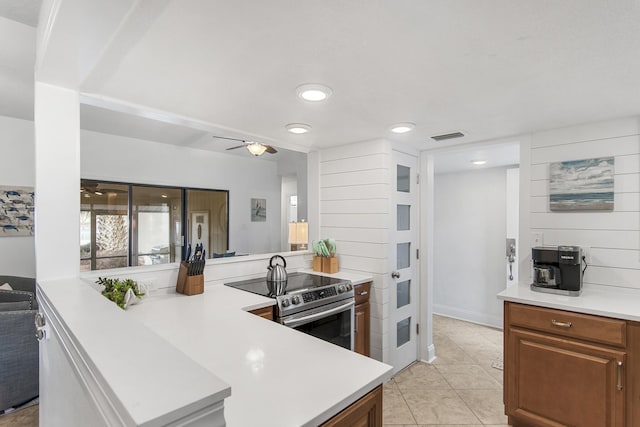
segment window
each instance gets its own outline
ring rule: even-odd
[[[143,265],[163,264],[180,261],[187,243],[202,243],[209,256],[215,252],[224,253],[228,247],[228,191],[192,189],[97,181],[82,179],[81,183],[80,244],[80,270],[85,271]]]

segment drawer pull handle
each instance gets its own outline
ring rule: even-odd
[[[358,294],[362,296],[364,295],[366,295],[369,293],[366,291],[362,291]]]
[[[554,319],[552,319],[551,322],[552,325],[565,328],[569,328],[573,325],[572,324],[571,322],[560,322]]]
[[[618,391],[621,391],[623,387],[622,386],[622,370],[623,362],[619,361],[617,363],[617,385],[616,387]]]

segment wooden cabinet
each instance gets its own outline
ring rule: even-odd
[[[369,298],[371,286],[370,282],[366,283],[360,284],[354,286],[355,297],[354,324],[354,351],[365,356],[370,356],[370,307]]]
[[[632,420],[640,421],[637,408],[640,379],[638,375],[638,324],[622,320],[506,302],[504,308],[505,324],[505,376],[504,391],[505,411],[512,426],[551,426],[620,427],[637,425]]]
[[[265,307],[249,311],[250,313],[264,318],[268,320],[273,321],[274,319],[274,307],[272,306],[267,306],[269,307]]]
[[[382,385],[378,387],[338,414],[320,426],[324,427],[382,427]]]

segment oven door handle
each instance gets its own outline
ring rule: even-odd
[[[303,324],[326,317],[333,314],[338,313],[347,309],[355,305],[355,301],[350,301],[349,303],[324,311],[310,315],[299,318],[293,319],[283,319],[282,322],[285,326],[293,327],[294,328]]]

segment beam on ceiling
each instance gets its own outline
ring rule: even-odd
[[[170,0],[44,0],[40,15],[40,25],[38,29],[35,80],[78,90],[91,75],[97,82],[117,66],[120,60],[148,29],[164,9]]]

